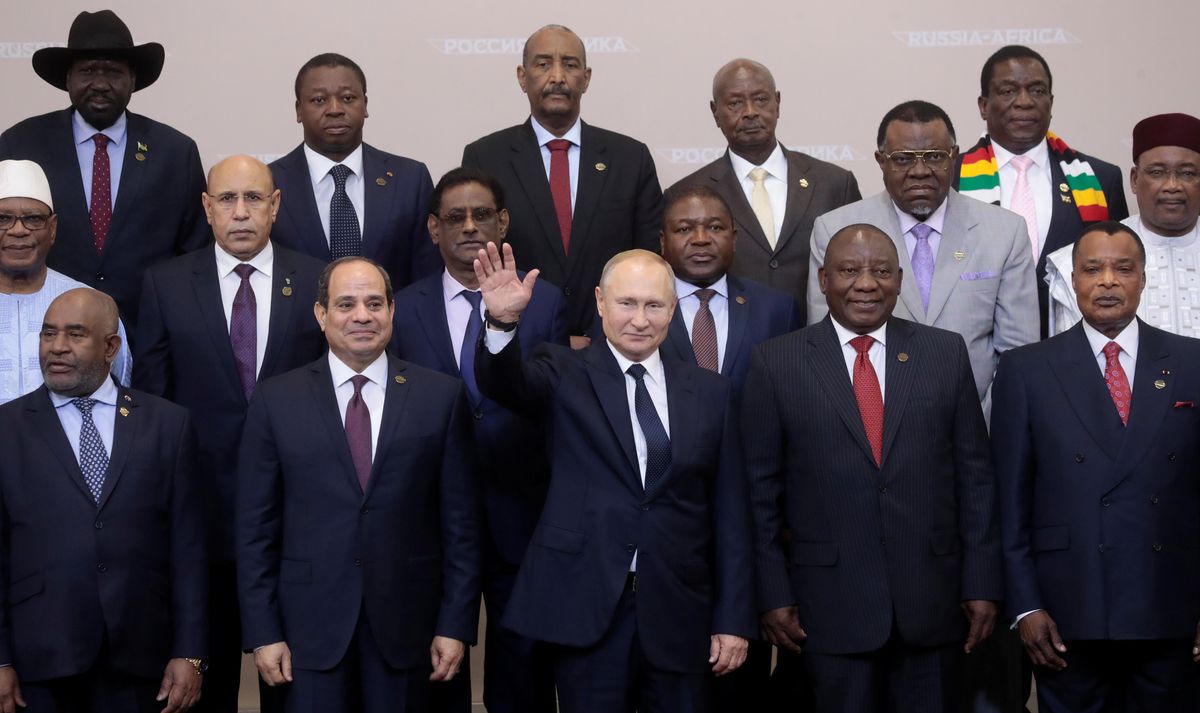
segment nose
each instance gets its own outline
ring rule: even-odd
[[[336,97],[330,97],[330,98],[327,104],[326,114],[329,115],[339,116],[345,114],[345,108],[341,100]]]
[[[693,245],[708,245],[712,243],[712,237],[707,227],[701,225],[694,233],[690,242]]]
[[[239,196],[235,205],[232,217],[235,220],[245,220],[249,218],[250,213],[246,202],[244,196]]]
[[[853,284],[853,289],[860,292],[874,292],[878,287],[878,282],[873,272],[867,268],[859,272]]]
[[[8,236],[13,237],[23,237],[31,233],[25,226],[22,220],[15,218],[12,226],[6,231]]]
[[[564,82],[566,73],[564,64],[561,60],[557,59],[551,62],[550,69],[548,75],[549,80],[555,84],[560,84]]]
[[[370,321],[370,315],[368,310],[367,310],[365,302],[359,301],[355,306],[350,315],[351,320],[357,323],[366,323]]]
[[[909,170],[907,175],[921,177],[929,175],[933,172],[926,163],[924,157],[923,157],[916,160]]]
[[[631,320],[631,326],[640,331],[648,327],[649,323],[645,306],[639,306],[635,311]]]
[[[69,336],[65,330],[61,330],[56,332],[49,342],[49,351],[53,354],[64,354],[69,352]]]
[[[468,211],[461,229],[461,233],[472,234],[478,231],[478,227],[471,213]]]

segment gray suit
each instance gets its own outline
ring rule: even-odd
[[[985,414],[990,413],[990,388],[1001,352],[1039,340],[1038,307],[1033,257],[1023,220],[1013,212],[964,197],[951,189],[947,199],[948,203],[931,286],[928,313],[923,309],[910,258],[891,197],[885,192],[825,214],[815,221],[812,235],[808,287],[808,318],[810,325],[822,319],[828,310],[818,282],[818,268],[823,264],[826,248],[833,234],[849,224],[866,223],[879,227],[891,237],[896,246],[904,274],[894,316],[960,333],[967,344],[973,374]]]

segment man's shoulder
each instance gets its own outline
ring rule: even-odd
[[[426,164],[416,159],[390,153],[374,147],[364,142],[363,147],[363,156],[364,164],[374,162],[380,162],[390,170],[400,173],[409,173],[420,174],[429,172]]]
[[[718,179],[727,173],[731,172],[732,168],[727,153],[722,153],[718,158],[678,180],[669,190],[679,187],[698,185],[707,185],[711,182]]]
[[[179,280],[192,273],[206,256],[215,263],[214,248],[210,245],[195,251],[172,257],[165,261],[152,266],[146,269],[146,274],[150,279],[159,284],[167,287],[179,284]]]
[[[134,409],[130,414],[131,418],[137,414],[136,410],[141,409],[149,416],[159,421],[175,421],[180,427],[190,418],[188,409],[156,395],[130,388],[118,387],[118,399],[117,406],[119,410],[124,407]]]
[[[894,210],[891,204],[890,198],[885,191],[838,207],[818,217],[817,220],[835,230],[853,223],[862,221],[865,217],[872,219],[887,217],[889,210]]]
[[[189,136],[169,125],[139,114],[127,111],[127,132],[129,140],[142,142],[147,147],[144,151],[148,159],[153,156],[155,146],[152,142],[165,142],[169,146],[173,146],[193,149],[198,151],[195,141]]]
[[[781,145],[785,156],[791,161],[798,161],[808,175],[814,174],[838,180],[848,180],[854,177],[852,172],[831,162],[820,159],[800,151],[791,150]]]
[[[740,291],[757,299],[766,301],[773,304],[791,305],[796,299],[790,294],[749,278],[730,274],[727,278],[729,287],[731,293]]]
[[[3,132],[3,136],[10,139],[33,134],[39,134],[47,131],[70,127],[70,120],[71,108],[52,111],[23,119],[11,126]]]
[[[582,126],[582,139],[585,143],[589,140],[601,140],[609,146],[619,149],[640,150],[648,151],[646,144],[639,140],[630,136],[596,126],[585,122]]]
[[[284,169],[290,168],[294,166],[307,164],[304,153],[304,145],[302,141],[294,149],[283,155],[268,163],[268,167],[274,176],[278,177],[278,171]]]
[[[1007,229],[1019,229],[1021,237],[1026,237],[1023,219],[1014,212],[994,204],[971,198],[951,189],[947,196],[947,209],[959,212],[989,227],[1003,227]]]
[[[1078,160],[1086,162],[1091,166],[1094,172],[1099,173],[1121,173],[1121,169],[1116,165],[1099,158],[1096,156],[1079,150],[1072,146],[1070,150]],[[1052,158],[1057,161],[1063,160],[1064,156],[1062,152],[1056,150],[1053,141],[1049,146],[1049,152]]]
[[[311,275],[315,278],[321,274],[325,268],[327,263],[309,255],[283,246],[272,240],[272,247],[275,255],[274,259],[277,264],[283,263],[306,275]],[[315,282],[313,288],[315,289]]]
[[[532,133],[526,124],[515,125],[498,130],[473,141],[467,145],[467,150],[488,153],[506,148],[514,142],[520,140],[527,135],[532,138]]]
[[[427,275],[408,285],[395,294],[396,311],[399,313],[401,305],[409,305],[417,303],[424,296],[433,291],[441,294],[443,271],[438,271]]]

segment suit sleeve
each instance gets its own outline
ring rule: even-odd
[[[663,196],[653,159],[647,147],[643,144],[639,144],[639,154],[638,186],[635,194],[634,217],[634,246],[656,253],[660,253],[660,241],[659,236],[663,211]]]
[[[797,301],[793,297],[790,301],[790,307],[788,313],[788,322],[786,331],[783,333],[787,333],[801,329],[805,326],[805,315],[802,314]]]
[[[212,239],[211,229],[201,209],[201,195],[206,189],[206,181],[198,149],[195,143],[189,140],[187,164],[180,170],[180,174],[186,176],[187,186],[185,197],[185,211],[183,215],[176,240],[175,250],[177,254],[183,254],[199,249],[210,243]]]
[[[758,634],[756,602],[754,596],[753,568],[746,565],[753,560],[753,542],[747,484],[742,464],[736,402],[731,389],[727,389],[720,454],[713,499],[713,531],[715,535],[715,551],[716,589],[711,634],[736,635],[745,638],[755,638]]]
[[[433,188],[432,180],[427,167],[421,163],[418,192],[413,221],[409,234],[412,258],[410,262],[410,274],[406,276],[395,276],[396,280],[407,279],[406,284],[411,284],[426,276],[440,271],[444,266],[439,252],[429,236],[427,224],[427,211]]]
[[[464,147],[464,149],[460,166],[465,167],[482,168],[482,165],[477,156],[474,148],[475,144],[471,143]]]
[[[195,438],[189,419],[184,417],[176,437],[177,454],[173,467],[171,493],[170,560],[173,634],[171,653],[172,658],[208,658],[209,613],[208,600],[208,562],[206,556],[203,508],[197,506],[202,500],[195,464]]]
[[[244,429],[239,457],[235,513],[237,574],[243,643],[246,650],[284,640],[282,618],[278,600],[278,583],[281,555],[282,525],[282,493],[281,470],[266,393],[260,387],[251,400]]]
[[[1004,263],[994,310],[993,345],[996,353],[995,360],[1004,352],[1039,340],[1040,325],[1035,266],[1027,235],[1020,221],[1015,221],[1010,241],[1010,249]]]
[[[819,270],[823,265],[826,249],[831,237],[828,227],[823,217],[818,217],[814,222],[810,243],[809,269],[807,291],[807,316],[809,325],[817,323],[824,318],[828,311],[825,298],[820,288],[819,277]]]
[[[153,271],[146,273],[140,298],[138,351],[133,368],[133,381],[135,388],[170,400],[174,398],[170,360],[169,339],[158,295],[157,283]]]
[[[838,207],[862,200],[861,193],[855,175],[851,172],[847,172],[848,177],[842,201]]]
[[[500,352],[493,354],[486,348],[485,337],[480,337],[475,364],[477,382],[482,393],[507,408],[530,418],[537,418],[557,386],[558,376],[553,357],[546,345],[539,346],[529,360],[523,362],[520,338],[512,338]]]
[[[440,487],[440,523],[443,548],[443,595],[435,630],[435,634],[474,644],[477,637],[483,556],[482,508],[476,470],[474,441],[465,390],[460,385],[449,417],[442,461]]]

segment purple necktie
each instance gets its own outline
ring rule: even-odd
[[[230,318],[230,338],[237,372],[242,384],[245,397],[249,401],[256,385],[257,333],[257,311],[256,298],[250,282],[250,275],[256,271],[251,264],[243,263],[236,266],[234,270],[241,280],[233,302]]]
[[[350,377],[354,387],[354,393],[347,405],[345,417],[345,431],[360,488],[365,493],[369,479],[372,463],[372,442],[370,412],[361,394],[362,387],[370,380],[366,377],[360,374]]]
[[[928,311],[931,287],[934,270],[934,258],[929,239],[933,230],[927,223],[918,223],[910,229],[917,242],[911,259],[915,279],[924,309]]]

